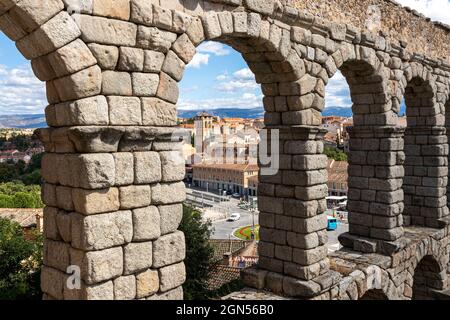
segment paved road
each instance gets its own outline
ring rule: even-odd
[[[235,199],[231,198],[229,202],[215,203],[214,202],[205,200],[205,202],[210,204],[220,210],[228,210],[230,214],[236,212],[241,214],[241,218],[239,221],[231,222],[224,220],[219,220],[212,223],[213,228],[212,239],[229,239],[229,237],[234,238],[232,234],[236,229],[247,226],[252,225],[253,221],[251,212],[239,208],[238,205],[239,201]],[[334,251],[339,249],[339,245],[338,236],[343,233],[348,232],[348,224],[343,223],[339,223],[337,230],[328,232],[329,240],[327,244],[329,250]],[[210,193],[196,189],[195,191],[204,193],[206,195],[213,195],[217,196],[217,194],[209,192]],[[255,214],[255,224],[258,224],[258,214]],[[193,189],[188,189],[188,193],[192,194]]]
[[[253,221],[251,213],[240,210],[236,210],[232,212],[239,212],[241,215],[241,220],[233,222],[229,222],[225,220],[221,220],[213,222],[213,230],[212,239],[228,239],[235,229],[247,226],[252,225]],[[255,214],[255,224],[258,224],[258,216],[259,215]]]
[[[340,223],[339,222],[337,230],[328,232],[328,241],[327,245],[329,249],[330,250],[335,251],[340,249],[340,245],[338,240],[338,236],[343,233],[348,232],[349,229],[348,224]]]
[[[253,220],[252,213],[248,211],[242,209],[238,207],[239,201],[240,200],[229,197],[229,201],[219,203],[211,201],[207,199],[203,199],[204,203],[214,206],[214,209],[221,212],[228,212],[229,214],[236,213],[241,213],[241,218],[239,221],[231,222],[224,220],[218,220],[212,223],[213,228],[212,239],[228,239],[235,229],[251,225],[253,224]],[[209,192],[196,188],[187,189],[188,198],[194,199],[193,192],[202,193],[208,198],[212,196],[217,197],[218,195],[217,193]],[[255,224],[258,224],[258,215],[259,214],[255,213]],[[197,196],[197,200],[200,204],[202,200],[201,196]]]
[[[228,222],[223,220],[214,222],[213,225],[214,230],[212,237],[214,239],[228,239],[235,229],[246,226],[252,225],[252,218],[251,214],[242,214],[241,220],[236,222]],[[333,231],[328,231],[328,241],[327,245],[330,251],[335,251],[340,249],[340,245],[338,240],[338,236],[343,233],[348,232],[348,224],[340,223],[339,222],[337,230]],[[257,222],[257,216],[255,216],[256,224]]]

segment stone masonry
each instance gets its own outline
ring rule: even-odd
[[[186,249],[183,233],[177,230],[182,214],[181,203],[185,200],[184,173],[176,110],[179,93],[178,84],[199,43],[211,40],[229,45],[240,52],[261,85],[264,96],[265,124],[269,134],[279,132],[279,145],[273,152],[279,157],[279,171],[273,175],[260,175],[259,198],[261,233],[259,266],[244,272],[241,277],[248,286],[280,296],[307,299],[359,299],[376,298],[403,299],[435,297],[448,288],[449,257],[448,164],[447,128],[449,123],[450,64],[442,57],[448,57],[449,28],[417,18],[433,36],[425,52],[411,52],[405,42],[375,28],[365,25],[360,12],[355,27],[347,19],[323,19],[314,6],[305,6],[302,1],[256,0],[0,0],[0,28],[31,63],[35,76],[46,83],[49,106],[45,109],[49,128],[38,131],[47,151],[42,162],[45,242],[42,287],[46,299],[183,299],[182,287],[186,277],[184,262]],[[349,84],[353,103],[354,127],[350,129],[349,206],[350,233],[340,236],[345,248],[329,256],[326,247],[326,157],[323,153],[323,132],[320,128],[326,85],[339,69]],[[403,98],[407,106],[408,128],[396,125]],[[391,31],[398,31],[392,14],[385,26]],[[342,11],[345,1],[333,0],[334,8]],[[378,4],[392,9],[392,1],[377,0]],[[411,14],[395,5],[405,16]]]

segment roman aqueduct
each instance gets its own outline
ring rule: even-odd
[[[242,278],[249,287],[283,296],[306,299],[402,299],[439,297],[447,290],[449,269],[448,148],[446,126],[450,126],[450,101],[450,28],[387,0],[304,0],[0,0],[0,28],[16,45],[21,54],[30,61],[36,77],[46,82],[49,105],[46,109],[47,128],[38,132],[47,150],[41,167],[44,180],[42,195],[45,203],[45,246],[42,285],[45,299],[183,299],[181,286],[185,280],[185,245],[183,233],[178,231],[185,194],[183,182],[184,164],[179,160],[180,143],[172,138],[177,121],[178,84],[198,45],[207,40],[214,40],[231,46],[240,52],[263,88],[266,130],[278,130],[280,169],[276,175],[260,175],[259,198],[261,233],[258,267],[244,271]],[[349,232],[339,238],[345,248],[332,254],[326,250],[326,157],[323,153],[323,130],[319,128],[327,82],[340,69],[349,85],[353,102],[354,125],[351,129],[349,179]],[[398,126],[399,109],[404,98],[407,106],[408,128]],[[71,266],[79,266],[81,274],[81,286],[70,287]]]

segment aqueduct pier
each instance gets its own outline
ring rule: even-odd
[[[0,0],[0,28],[31,63],[35,76],[46,83],[49,105],[46,109],[47,128],[39,131],[47,152],[42,162],[45,236],[44,267],[42,271],[42,287],[45,299],[179,299],[183,297],[181,286],[185,280],[185,245],[183,233],[178,231],[185,194],[183,182],[185,164],[179,160],[180,142],[173,139],[177,118],[178,84],[198,45],[207,40],[214,40],[231,46],[241,53],[263,90],[266,130],[279,132],[280,140],[276,152],[280,160],[278,174],[260,176],[259,195],[261,234],[259,266],[243,273],[243,279],[248,286],[283,296],[312,299],[442,298],[448,287],[449,258],[448,163],[448,146],[450,66],[450,29],[392,1],[364,1],[192,0]],[[320,128],[326,85],[339,69],[349,84],[353,103],[354,125],[350,132],[349,179],[349,232],[340,239],[345,248],[329,255],[326,248],[326,157],[323,153],[323,132]],[[82,281],[79,289],[67,286],[73,271],[70,266],[80,267]],[[403,99],[407,107],[408,128],[398,127],[398,117]]]

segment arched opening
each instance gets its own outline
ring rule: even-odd
[[[178,221],[157,218],[161,211],[177,220],[184,197],[184,187],[181,182],[185,167],[173,158],[178,144],[168,140],[176,124],[176,105],[179,93],[178,82],[182,79],[185,66],[194,56],[196,47],[207,39],[225,43],[242,53],[264,94],[265,126],[287,126],[286,137],[280,144],[290,143],[292,152],[286,156],[298,160],[294,171],[290,163],[284,163],[277,174],[265,176],[265,183],[277,189],[277,193],[260,192],[259,206],[266,219],[266,245],[261,266],[265,269],[309,280],[322,274],[328,269],[326,258],[325,216],[322,196],[313,200],[314,217],[310,218],[311,209],[304,207],[303,217],[293,217],[305,199],[297,200],[294,195],[299,184],[308,192],[307,157],[303,149],[311,140],[317,146],[316,155],[321,153],[321,142],[318,128],[301,128],[292,136],[291,125],[318,125],[320,121],[320,106],[303,108],[298,102],[300,96],[323,89],[323,80],[308,74],[301,58],[302,52],[297,53],[292,46],[290,28],[275,23],[267,16],[245,11],[233,12],[224,11],[219,13],[212,10],[193,18],[181,12],[172,20],[173,11],[154,5],[155,14],[145,6],[132,11],[128,20],[126,10],[117,13],[104,12],[105,17],[87,14],[85,9],[71,17],[72,11],[57,5],[42,14],[49,15],[30,25],[17,38],[24,37],[42,24],[47,25],[18,44],[27,58],[32,59],[37,77],[47,81],[48,97],[47,120],[52,127],[41,132],[49,149],[45,163],[45,202],[48,206],[46,241],[42,286],[46,298],[111,299],[153,297],[181,297],[185,273],[183,262],[185,251],[183,234],[177,230]],[[81,289],[72,291],[66,288],[64,281],[69,263],[80,265],[83,271]],[[104,264],[105,259],[114,267],[98,278],[83,263],[97,267]],[[124,221],[122,229],[111,227],[116,232],[105,241],[104,232],[117,219]],[[312,185],[325,184],[325,174],[319,164],[313,171],[317,178]],[[57,220],[67,226],[69,213],[77,219],[77,229],[57,226]],[[313,233],[317,241],[305,244],[304,235]],[[69,250],[77,248],[79,255],[69,258]],[[9,18],[12,27],[22,24]],[[268,221],[276,215],[276,225]],[[292,236],[288,241],[286,234],[289,230]],[[309,96],[310,106],[316,101]],[[308,271],[314,263],[314,273]]]
[[[248,202],[248,197],[256,195],[254,188],[250,190],[247,178],[237,179],[233,176],[226,176],[226,165],[235,166],[243,164],[257,165],[257,146],[259,142],[259,131],[264,125],[264,117],[263,98],[260,85],[256,83],[254,75],[240,54],[229,46],[210,41],[202,43],[197,49],[197,53],[187,68],[180,85],[180,99],[178,105],[178,116],[180,125],[184,128],[190,130],[192,139],[185,156],[188,164],[215,164],[218,172],[209,172],[210,179],[206,180],[202,177],[195,177],[187,182],[194,186],[206,189],[208,183],[208,190],[222,197],[224,191],[237,193]],[[257,176],[257,170],[250,170],[252,175]]]
[[[380,289],[371,289],[373,290],[369,290],[358,300],[389,300],[385,293]]]
[[[440,106],[436,103],[435,94],[431,82],[416,76],[409,81],[405,91],[406,117],[407,125],[404,140],[405,160],[403,186],[405,201],[404,215],[408,217],[407,221],[414,225],[419,225],[433,227],[438,227],[438,219],[448,215],[446,191],[448,176],[448,162],[447,137],[445,132],[443,115]]]
[[[417,266],[414,272],[412,292],[412,300],[430,300],[434,299],[433,294],[433,290],[442,290],[444,287],[444,281],[445,271],[441,270],[439,263],[430,255],[423,258]]]
[[[237,289],[229,283],[239,283],[239,272],[258,263],[257,245],[250,240],[259,240],[259,216],[257,210],[258,171],[257,160],[257,150],[260,139],[259,133],[264,127],[264,116],[263,99],[260,85],[256,83],[254,75],[240,53],[222,42],[208,41],[198,45],[196,54],[188,65],[180,83],[180,98],[177,106],[179,126],[190,132],[190,137],[184,145],[184,158],[186,165],[187,204],[201,210],[203,219],[211,219],[211,238],[209,242],[218,256],[209,268],[207,279],[209,294],[213,294],[212,288],[222,287],[222,296],[231,293]],[[192,295],[191,283],[197,281],[193,264],[197,264],[198,258],[193,255],[186,257],[187,273],[185,294]],[[236,213],[240,216],[236,221],[230,221]],[[239,208],[237,198],[245,204]],[[230,278],[225,278],[222,274],[231,274]],[[193,249],[187,247],[188,252]]]
[[[398,110],[393,106],[388,90],[386,74],[383,64],[374,57],[374,52],[364,49],[361,54],[368,58],[361,61],[351,60],[343,64],[341,69],[349,84],[353,105],[353,127],[349,128],[350,141],[349,146],[349,154],[348,183],[349,187],[348,204],[348,211],[349,231],[351,235],[388,241],[395,241],[403,234],[401,210],[399,210],[403,200],[401,193],[401,180],[396,169],[403,164],[400,152],[401,131],[396,126]],[[357,237],[344,237],[340,239],[344,245],[352,247],[356,250],[366,252],[377,252],[377,241],[362,241]]]
[[[450,141],[450,96],[448,96],[446,101],[445,108],[445,124],[447,136],[447,142]],[[450,207],[450,187],[448,184],[447,187],[447,207]],[[447,167],[447,174],[450,178],[450,173]],[[449,262],[449,273],[450,271],[450,260]],[[449,160],[450,158],[450,153],[449,155]]]
[[[45,84],[38,80],[33,73],[30,63],[20,54],[13,42],[0,31],[0,188],[0,237],[2,244],[0,263],[0,300],[30,299],[37,300],[42,298],[39,279],[42,262],[42,251],[43,247],[41,234],[42,230],[42,209],[44,205],[41,199],[41,179],[40,166],[44,149],[42,144],[34,133],[34,129],[47,126],[44,114],[46,103]],[[5,259],[6,255],[11,258]]]
[[[307,73],[305,62],[301,59],[302,53],[294,50],[290,42],[290,32],[270,23],[264,19],[258,22],[258,15],[249,15],[247,20],[246,13],[219,14],[219,22],[222,27],[222,35],[211,34],[206,26],[206,39],[216,41],[230,46],[240,53],[262,88],[264,111],[264,125],[270,130],[267,140],[271,141],[272,128],[281,131],[279,140],[273,143],[266,141],[269,152],[266,156],[279,155],[279,161],[263,164],[259,169],[257,192],[261,241],[258,243],[259,265],[261,269],[291,276],[298,279],[311,280],[326,271],[328,267],[326,242],[326,219],[323,193],[313,200],[308,197],[307,173],[310,169],[307,164],[308,156],[319,158],[321,153],[319,132],[318,128],[302,127],[291,128],[295,125],[316,126],[320,125],[320,111],[312,107],[315,102],[315,94],[308,94],[316,90],[321,92],[323,82]],[[322,157],[312,170],[317,177],[310,185],[322,185],[326,182],[324,173],[325,165]],[[318,146],[313,153],[303,151],[305,146],[312,143]],[[311,234],[317,241],[306,242],[302,240],[307,234]],[[221,186],[211,182],[213,187],[226,188],[233,182],[228,181]],[[275,166],[270,174],[262,173],[270,164]],[[242,32],[242,20],[244,25],[248,24],[248,32]],[[300,97],[309,95],[303,105]],[[232,16],[234,28],[227,22]],[[296,190],[304,192],[296,198]],[[232,189],[231,192],[240,193],[240,189]],[[205,127],[211,126],[210,122],[206,120]],[[306,200],[311,204],[307,209]],[[268,289],[279,290],[279,285],[275,288]],[[201,48],[200,41],[196,46]],[[298,160],[293,164],[294,157]],[[255,22],[259,27],[253,27]],[[254,37],[255,32],[260,35]],[[314,269],[309,267],[314,264]]]
[[[329,240],[327,244],[329,251],[339,250],[341,246],[338,240],[339,235],[348,232],[348,220],[347,207],[349,193],[348,180],[349,132],[346,130],[353,125],[352,98],[351,100],[350,89],[345,77],[339,70],[329,80],[325,88],[325,107],[322,113],[322,127],[327,131],[324,137],[324,152],[327,156],[328,190],[327,213],[330,217],[336,218],[338,222],[336,228],[328,231]]]

